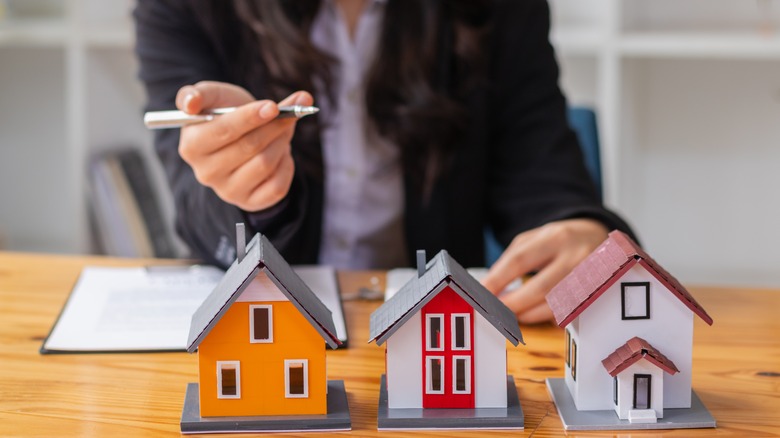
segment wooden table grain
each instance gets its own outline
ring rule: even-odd
[[[0,436],[90,437],[179,436],[179,422],[186,383],[197,380],[196,356],[183,353],[39,355],[38,349],[62,307],[81,269],[86,265],[131,266],[145,263],[140,260],[42,255],[0,252]],[[710,328],[697,319],[694,338],[693,386],[717,420],[718,429],[635,432],[575,432],[570,436],[780,436],[780,291],[732,288],[690,287],[694,295],[716,321]],[[525,414],[525,431],[490,433],[518,436],[553,437],[565,435],[544,383],[546,376],[562,377],[563,335],[559,328],[549,325],[522,327],[527,346],[509,349],[507,370],[514,375]],[[345,380],[355,436],[389,436],[393,433],[375,431],[379,377],[383,370],[383,348],[367,343],[369,316],[379,302],[352,301],[344,303],[351,348],[327,353],[329,378]],[[371,276],[384,277],[381,272],[339,273],[342,291],[351,292],[370,284]],[[425,436],[481,436],[485,433],[449,432],[425,432]]]

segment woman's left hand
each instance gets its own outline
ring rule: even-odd
[[[533,324],[553,319],[552,312],[545,299],[546,294],[601,243],[606,239],[609,231],[601,222],[590,219],[570,219],[550,223],[517,235],[492,267],[482,282],[486,288],[496,295],[515,279],[536,271],[536,274],[523,283],[521,287],[503,294],[500,298],[516,315],[520,323]]]

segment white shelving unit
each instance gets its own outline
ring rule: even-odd
[[[780,231],[775,224],[780,216],[780,197],[772,193],[780,184],[780,105],[780,0],[550,0],[553,11],[553,38],[562,68],[562,85],[572,103],[594,106],[599,118],[606,202],[627,217],[634,225],[649,252],[685,282],[757,285],[780,285]],[[9,249],[84,253],[90,249],[86,219],[85,171],[88,154],[102,149],[141,144],[151,153],[151,137],[141,124],[142,88],[137,84],[129,0],[5,0],[13,3],[46,2],[60,14],[15,18],[0,23],[0,110],[4,116],[0,133],[0,228]]]
[[[4,207],[0,211],[0,233],[5,234],[5,246],[12,250],[82,253],[90,252],[92,248],[88,226],[86,173],[90,155],[101,150],[133,146],[145,148],[150,164],[156,164],[151,147],[151,136],[142,125],[143,90],[136,78],[137,66],[133,51],[133,34],[130,13],[133,3],[129,0],[10,0],[10,12],[23,11],[0,21],[0,94],[0,111],[4,114],[0,136],[0,201]],[[153,171],[159,187],[164,187],[162,172],[156,166]],[[172,205],[167,191],[161,190],[160,195],[167,206]],[[164,213],[170,218],[172,214],[170,206]]]
[[[599,116],[606,201],[631,221],[649,252],[685,282],[715,284],[780,285],[780,254],[774,249],[780,242],[776,218],[780,217],[780,199],[773,190],[780,185],[780,174],[775,170],[780,156],[780,0],[550,0],[553,11],[553,37],[562,67],[562,85],[572,103],[594,106]]]

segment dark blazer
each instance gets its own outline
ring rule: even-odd
[[[425,249],[430,255],[444,248],[465,267],[484,264],[483,229],[491,225],[500,242],[507,245],[516,234],[551,221],[579,217],[595,218],[611,228],[631,233],[626,223],[603,206],[585,169],[576,137],[568,125],[565,112],[566,102],[558,86],[558,67],[548,38],[549,10],[545,0],[494,1],[493,27],[487,47],[488,81],[468,97],[469,122],[466,133],[455,147],[447,170],[436,181],[427,200],[412,182],[411,169],[405,169],[405,232],[410,261],[414,250]],[[227,266],[234,256],[234,223],[244,220],[251,230],[264,233],[290,263],[316,263],[319,249],[323,203],[323,159],[315,116],[300,120],[291,146],[297,170],[289,194],[281,203],[263,212],[245,212],[221,200],[212,190],[198,184],[190,167],[177,154],[179,130],[156,131],[155,146],[166,171],[176,204],[177,230],[197,256],[211,263]],[[224,81],[244,86],[259,99],[268,96],[262,82],[243,76],[238,67],[241,54],[235,51],[238,23],[215,19],[196,12],[204,0],[140,0],[135,10],[140,77],[146,86],[149,110],[173,109],[176,92],[182,86],[204,80]]]

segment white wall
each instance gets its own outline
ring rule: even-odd
[[[422,338],[422,325],[420,312],[416,312],[413,316],[402,325],[386,340],[386,359],[387,367],[386,371],[388,386],[388,408],[422,408],[422,350],[421,346]]]
[[[507,342],[505,337],[488,321],[477,311],[473,311],[474,323],[474,338],[473,343],[474,353],[473,357],[474,363],[474,375],[472,383],[472,389],[475,393],[475,407],[480,408],[497,407],[507,407],[507,376],[506,354]]]
[[[639,99],[631,104],[639,121],[634,142],[624,144],[636,166],[624,170],[625,194],[622,208],[635,226],[646,249],[683,282],[702,284],[780,285],[780,253],[775,249],[780,242],[780,197],[775,191],[780,185],[780,174],[777,170],[780,156],[780,62],[754,61],[733,62],[717,60],[659,61],[631,60],[635,74],[632,85],[637,91]]]
[[[780,186],[780,174],[774,170],[780,159],[780,43],[780,0],[550,0],[553,8],[553,40],[557,46],[562,71],[561,84],[573,104],[592,105],[598,112],[606,197],[609,205],[627,218],[650,253],[685,284],[780,286],[780,251],[780,231],[776,225],[780,212],[780,199],[774,188]]]
[[[136,78],[137,64],[132,51],[133,39],[129,12],[134,2],[127,0],[11,0],[6,18],[0,17],[0,124],[0,249],[49,252],[84,253],[93,250],[87,219],[87,163],[90,155],[99,151],[138,146],[145,153],[167,222],[172,223],[173,210],[171,196],[151,147],[151,135],[142,125],[144,97],[141,86]]]
[[[74,159],[68,152],[66,131],[61,119],[66,110],[64,84],[65,55],[58,49],[40,47],[35,50],[0,46],[0,108],[2,115],[0,122],[0,234],[5,234],[4,241],[7,248],[34,251],[65,251],[77,245],[76,236],[72,231],[78,224],[72,215],[67,214],[71,209],[71,202],[76,196],[76,189],[70,183],[70,169]]]

